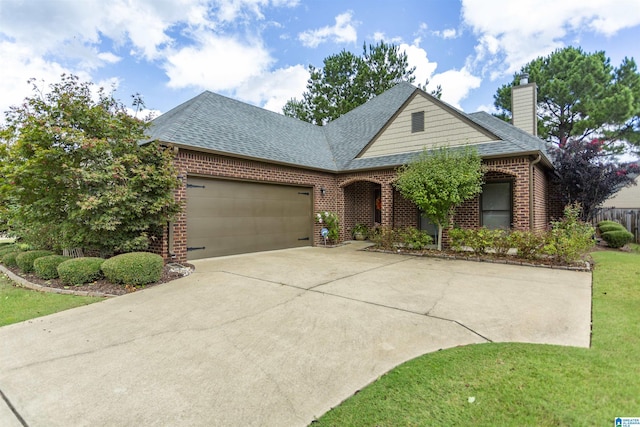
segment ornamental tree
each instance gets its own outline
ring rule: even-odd
[[[439,148],[433,151],[424,150],[417,158],[399,169],[395,186],[405,198],[413,202],[432,222],[438,226],[438,250],[442,250],[442,230],[444,226],[448,226],[453,208],[474,197],[481,192],[483,182],[484,170],[480,156],[474,148],[466,147],[462,149]]]
[[[172,194],[178,184],[170,152],[154,143],[139,145],[149,124],[128,114],[124,105],[102,89],[94,90],[91,83],[82,82],[74,75],[62,75],[61,81],[50,86],[50,91],[44,94],[33,84],[34,94],[21,105],[13,107],[6,114],[6,123],[0,130],[0,153],[3,157],[0,178],[0,197],[7,208],[3,215],[13,234],[36,246],[52,248],[86,248],[108,253],[147,249],[151,236],[178,212],[179,208]],[[140,107],[141,99],[137,96],[133,103]]]
[[[562,202],[566,205],[578,203],[582,207],[581,219],[588,222],[594,217],[597,207],[621,188],[631,185],[635,185],[635,177],[640,171],[640,167],[635,163],[628,163],[620,164],[611,160],[611,155],[604,149],[606,142],[599,139],[584,141],[577,139],[572,139],[551,150],[554,161],[555,169],[554,181],[557,186]]]

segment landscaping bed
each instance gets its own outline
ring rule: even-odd
[[[394,250],[389,250],[381,248],[377,246],[370,246],[364,250],[387,253],[395,253],[416,256],[421,256],[448,259],[481,262],[487,262],[501,264],[519,265],[537,267],[552,268],[579,271],[591,271],[591,267],[593,263],[591,256],[587,255],[582,260],[572,263],[564,263],[553,257],[541,257],[534,259],[527,259],[518,257],[514,255],[497,255],[490,253],[477,254],[471,251],[457,251],[445,249],[441,251],[433,249],[427,249],[417,250],[406,248],[398,248]],[[609,247],[601,247],[602,251]]]
[[[182,269],[177,268],[175,264],[169,264],[164,266],[161,278],[159,281],[149,284],[141,286],[136,286],[115,284],[103,279],[80,285],[67,285],[62,283],[60,279],[54,279],[44,280],[31,273],[23,273],[18,267],[11,267],[3,266],[14,274],[23,278],[31,283],[45,287],[75,291],[98,293],[115,296],[122,295],[178,279],[187,275],[195,268],[189,264],[181,264]]]

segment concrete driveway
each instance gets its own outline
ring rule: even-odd
[[[333,249],[306,248],[196,261],[196,273],[180,280],[96,304],[0,328],[0,426],[123,426],[214,426],[304,426],[393,367],[425,353],[455,346],[500,341],[543,343],[588,347],[590,339],[591,275],[587,273],[494,264],[444,260],[355,251],[363,246],[356,243]]]

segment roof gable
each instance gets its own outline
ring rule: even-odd
[[[471,120],[464,114],[445,103],[420,90],[416,90],[383,129],[358,156],[363,158],[394,155],[403,153],[420,152],[424,149],[431,149],[444,146],[451,146],[472,145],[499,140],[497,136]],[[414,132],[412,125],[414,118],[423,125],[421,130]]]

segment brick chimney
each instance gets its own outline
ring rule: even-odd
[[[537,137],[537,86],[535,82],[531,83],[528,82],[529,75],[525,73],[521,75],[519,86],[512,86],[511,98],[512,104],[512,124],[517,127]]]

